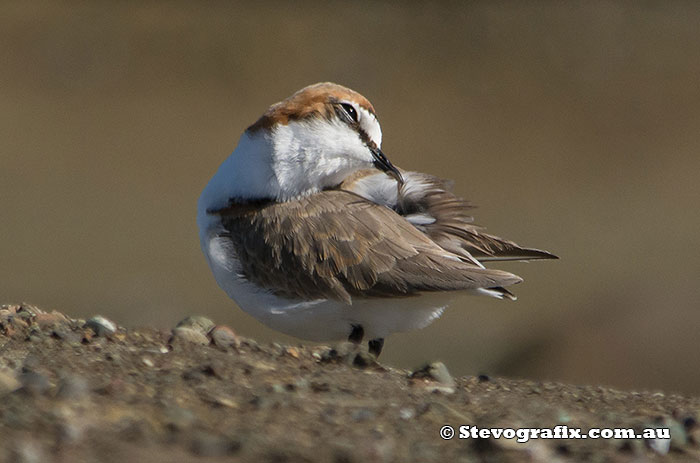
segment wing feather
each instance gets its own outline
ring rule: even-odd
[[[522,247],[512,241],[485,233],[484,228],[473,223],[473,218],[469,211],[474,208],[468,201],[458,197],[451,192],[452,182],[419,172],[402,172],[405,182],[401,189],[397,189],[396,181],[382,173],[364,171],[349,179],[340,187],[393,209],[415,227],[444,249],[474,263],[497,260],[519,260],[556,259],[557,257],[548,252],[536,249]]]
[[[430,235],[422,232],[393,210],[366,200],[353,193],[339,190],[328,190],[309,197],[283,203],[235,204],[214,213],[219,214],[240,262],[242,273],[247,279],[284,297],[308,299],[329,298],[351,303],[354,297],[385,296],[407,296],[429,291],[449,291],[508,286],[522,281],[519,277],[504,271],[484,268],[459,258],[434,242]]]

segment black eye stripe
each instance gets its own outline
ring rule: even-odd
[[[357,123],[358,121],[358,116],[357,112],[353,106],[351,104],[347,103],[340,103],[340,104],[343,109],[352,120],[353,122]]]

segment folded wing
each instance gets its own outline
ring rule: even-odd
[[[226,209],[210,212],[220,215],[226,237],[230,240],[238,258],[243,277],[283,297],[306,299],[333,299],[351,303],[355,297],[410,296],[423,292],[438,291],[492,289],[503,296],[509,294],[500,287],[521,282],[519,277],[507,272],[485,268],[451,252],[449,248],[435,242],[430,233],[422,231],[394,210],[367,200],[351,192],[339,190],[329,190],[305,198],[283,203],[232,204]],[[433,236],[445,233],[433,227]]]
[[[516,260],[557,259],[553,254],[536,249],[522,247],[514,242],[484,232],[484,228],[474,224],[470,211],[474,207],[451,192],[451,182],[426,174],[415,172],[403,172],[404,184],[399,190],[395,180],[382,173],[363,171],[344,183],[343,188],[356,193],[370,200],[389,207],[402,216],[442,248],[459,256],[466,260],[479,262],[501,260]]]

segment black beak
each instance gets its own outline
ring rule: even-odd
[[[379,169],[385,172],[390,176],[396,179],[400,183],[398,184],[403,184],[404,180],[399,170],[393,165],[379,148],[370,148],[371,151],[374,158],[374,166]]]

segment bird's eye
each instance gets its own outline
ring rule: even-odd
[[[357,112],[353,106],[351,104],[347,103],[341,103],[341,106],[343,109],[352,120],[353,122],[357,123],[358,121],[358,116]]]

